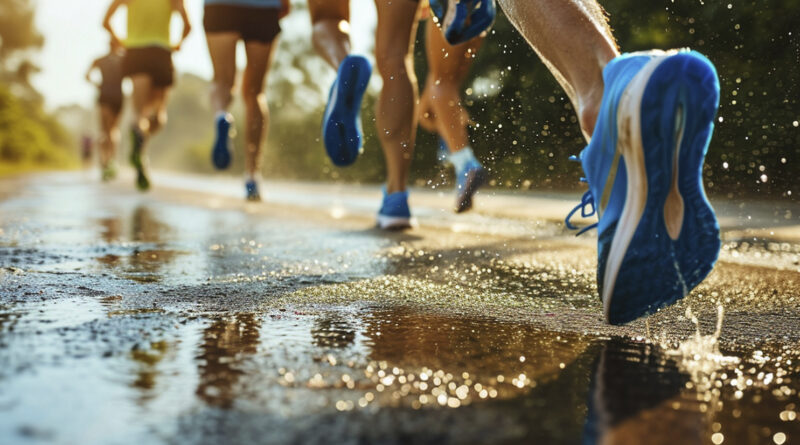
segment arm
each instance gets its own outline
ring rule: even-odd
[[[111,24],[111,19],[114,14],[121,5],[127,4],[129,0],[113,0],[108,9],[103,20],[103,26],[109,33],[111,37],[112,44],[116,49],[123,46],[121,41],[116,34]]]
[[[85,75],[85,79],[94,86],[99,87],[99,83],[92,81],[91,76],[92,71],[96,68],[98,67],[98,63],[99,59],[95,59],[87,71]]]
[[[172,4],[173,10],[179,13],[183,22],[183,31],[181,39],[178,43],[174,48],[175,51],[179,51],[183,43],[191,31],[191,25],[184,4],[184,0],[172,0]]]

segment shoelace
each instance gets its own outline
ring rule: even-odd
[[[579,228],[571,224],[570,220],[575,213],[580,209],[582,218],[587,218],[596,214],[596,207],[594,198],[590,190],[587,190],[583,195],[580,203],[565,217],[565,224],[568,229],[573,230],[578,230]],[[587,231],[597,227],[599,223],[594,223],[579,230],[576,236],[579,236]],[[580,162],[579,158],[573,155],[569,157],[569,160],[575,162]],[[580,181],[584,183],[589,183],[586,178],[581,177]],[[587,206],[591,206],[591,211],[586,210]]]

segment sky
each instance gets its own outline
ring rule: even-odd
[[[108,33],[100,26],[110,0],[34,0],[36,5],[36,23],[45,38],[45,46],[35,59],[42,71],[33,78],[34,86],[45,96],[46,106],[50,109],[75,103],[89,107],[94,102],[96,94],[94,87],[83,79],[86,71],[94,59],[106,53],[108,49]],[[212,71],[202,28],[203,0],[185,0],[186,6],[194,29],[180,52],[174,55],[173,60],[176,70],[195,74],[211,79]],[[352,41],[354,52],[363,53],[372,47],[372,33],[376,19],[373,0],[351,0],[352,26]],[[311,28],[307,12],[295,9],[281,24],[285,32],[301,32],[310,35]],[[120,35],[125,33],[125,9],[115,15],[113,25]],[[180,33],[180,21],[176,14],[173,18],[173,32],[177,37]],[[239,56],[238,60],[241,67],[245,58]]]

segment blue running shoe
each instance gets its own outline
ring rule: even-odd
[[[327,153],[334,164],[341,167],[351,165],[362,151],[363,137],[360,116],[361,101],[368,85],[372,70],[369,62],[364,56],[346,56],[339,67],[337,77],[331,88],[323,120],[322,134]]]
[[[456,173],[457,185],[456,191],[457,197],[455,211],[458,213],[464,212],[471,209],[473,204],[472,199],[478,189],[486,184],[488,179],[488,175],[486,171],[478,161],[471,160],[462,171]]]
[[[437,151],[437,161],[445,165],[449,163],[449,158],[450,152],[448,147],[445,141],[440,137],[439,139],[439,143]]]
[[[713,122],[719,103],[719,83],[715,68],[705,57],[694,51],[652,52],[626,54],[615,58],[604,69],[605,90],[591,143],[581,152],[580,159],[590,187],[582,201],[567,217],[567,227],[575,229],[568,219],[580,209],[585,216],[598,212],[599,222],[591,227],[598,227],[598,288],[608,322],[615,324],[625,323],[683,298],[709,274],[717,259],[720,247],[719,225],[705,194],[702,182],[702,167],[713,130]]]
[[[231,151],[229,146],[230,140],[230,129],[232,122],[231,114],[226,114],[218,116],[215,123],[216,133],[215,141],[212,150],[212,162],[215,167],[220,170],[226,169],[231,164]]]
[[[261,197],[258,189],[258,185],[256,181],[251,179],[246,181],[245,185],[246,195],[246,201],[252,201],[256,202],[261,201]]]
[[[387,194],[384,188],[383,202],[377,217],[377,225],[380,229],[389,230],[400,230],[412,227],[410,222],[411,216],[408,204],[408,192],[404,191]]]
[[[443,30],[446,40],[452,45],[463,43],[479,35],[490,28],[495,19],[496,13],[495,0],[429,0],[431,11],[436,22]]]

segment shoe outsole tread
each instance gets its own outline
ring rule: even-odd
[[[323,139],[327,154],[335,165],[342,167],[353,164],[361,152],[363,144],[363,133],[361,128],[360,111],[362,100],[371,76],[372,69],[366,58],[359,56],[348,56],[342,63],[338,71],[335,92],[332,88],[323,122]]]
[[[645,208],[620,266],[606,314],[609,322],[615,324],[625,323],[681,299],[707,276],[717,259],[720,247],[719,225],[705,194],[702,182],[702,167],[713,128],[713,121],[719,101],[719,90],[717,77],[712,65],[702,56],[693,52],[684,52],[668,57],[655,69],[646,86],[641,103],[642,142],[648,186]],[[678,166],[678,188],[684,204],[683,222],[677,240],[670,237],[665,221],[664,206],[672,184],[675,115],[679,106],[684,110],[686,123],[679,151]],[[599,257],[599,267],[603,267],[608,253],[601,251]],[[602,236],[614,236],[617,227],[609,227]],[[599,288],[603,289],[601,270],[598,270]]]
[[[468,172],[466,180],[464,184],[464,190],[461,190],[457,197],[456,207],[455,209],[456,213],[461,213],[470,210],[473,205],[473,198],[479,188],[485,185],[488,181],[488,175],[485,169],[481,167]]]

